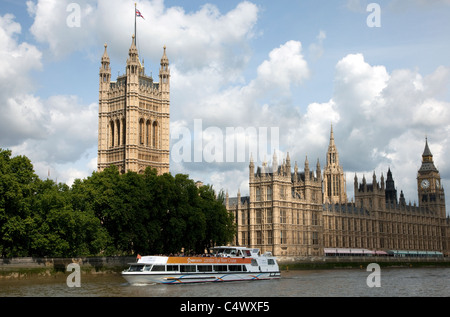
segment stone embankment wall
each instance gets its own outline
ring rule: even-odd
[[[117,273],[127,268],[129,263],[137,262],[135,257],[91,257],[69,258],[41,258],[27,257],[7,259],[0,259],[0,278],[25,277],[34,274],[48,276],[60,272],[66,272],[68,264],[73,263],[79,264],[82,272],[87,273]],[[282,270],[309,269],[361,268],[365,268],[370,263],[375,263],[385,267],[423,267],[427,266],[444,267],[450,267],[450,257],[438,258],[416,258],[394,257],[375,257],[278,257],[278,261]]]
[[[7,276],[27,274],[31,274],[33,273],[47,275],[57,272],[65,272],[68,264],[72,263],[76,263],[80,265],[82,272],[119,272],[127,267],[129,263],[136,262],[136,257],[121,257],[91,257],[69,258],[42,258],[26,257],[6,259],[0,259],[0,278],[3,276]]]
[[[446,267],[450,267],[450,257],[444,257],[436,258],[432,257],[428,258],[422,257],[397,257],[375,256],[348,256],[336,257],[277,257],[281,269],[322,269],[345,268],[360,268],[365,267],[370,263],[376,263],[384,267]]]

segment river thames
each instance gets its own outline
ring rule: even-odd
[[[179,297],[202,298],[224,298],[228,297],[239,298],[298,297],[450,297],[450,268],[382,268],[378,277],[378,284],[370,287],[371,273],[363,269],[307,270],[282,271],[282,279],[264,281],[217,283],[208,283],[185,285],[130,285],[118,274],[81,274],[80,287],[68,287],[67,282],[68,275],[60,274],[59,276],[0,279],[0,297]]]

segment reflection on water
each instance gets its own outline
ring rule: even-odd
[[[370,273],[364,270],[311,270],[282,272],[282,278],[278,280],[246,282],[214,283],[183,285],[129,285],[119,274],[91,275],[81,275],[81,287],[69,288],[66,283],[66,276],[62,275],[55,277],[35,277],[20,279],[0,279],[0,296],[10,296],[19,297],[28,296],[57,297],[65,296],[87,297],[91,296],[110,297],[294,297],[375,296],[400,296],[407,297],[450,296],[450,268],[428,268],[424,269],[410,268],[381,269],[381,287],[371,288],[367,286],[367,279]]]

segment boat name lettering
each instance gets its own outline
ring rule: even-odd
[[[238,262],[237,259],[231,258],[187,258],[187,263],[193,263],[191,264],[200,263],[212,263],[210,264],[217,263],[236,263]]]

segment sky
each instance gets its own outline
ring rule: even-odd
[[[134,3],[145,18],[137,18],[137,47],[147,73],[158,79],[160,58],[166,45],[171,72],[171,174],[182,173],[235,196],[239,190],[243,196],[248,194],[248,167],[251,155],[258,167],[266,161],[271,166],[275,152],[279,164],[289,153],[293,166],[296,161],[302,171],[306,158],[314,170],[318,159],[323,169],[332,125],[341,165],[346,173],[348,198],[354,197],[353,182],[355,174],[361,182],[363,175],[371,183],[374,172],[378,180],[391,169],[398,192],[403,191],[407,202],[417,203],[417,173],[427,138],[445,189],[450,188],[450,112],[450,0],[396,0],[386,1],[342,0],[329,1],[295,0],[267,1],[207,0],[79,0],[38,0],[22,1],[0,0],[0,148],[12,150],[13,155],[27,155],[39,176],[70,184],[76,179],[89,177],[97,167],[98,95],[100,62],[105,42],[111,59],[112,79],[124,73],[134,27]]]

